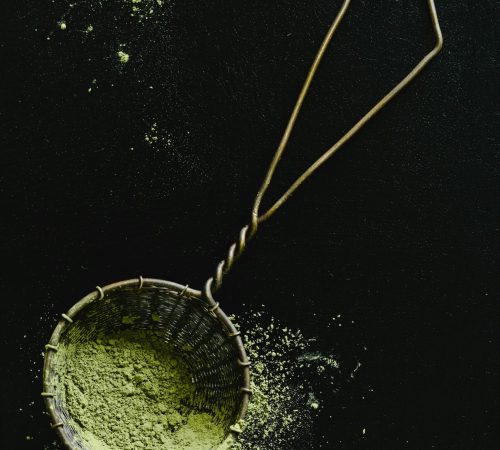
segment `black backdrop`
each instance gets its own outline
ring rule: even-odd
[[[250,206],[313,56],[341,2],[337,1],[278,1],[182,0],[131,16],[131,3],[120,1],[53,2],[20,0],[2,8],[1,159],[2,343],[7,355],[2,364],[2,449],[45,448],[53,439],[40,397],[41,352],[60,313],[97,285],[143,274],[201,286],[249,216]],[[497,66],[497,2],[437,2],[446,45],[437,60],[400,96],[306,184],[269,224],[265,225],[218,295],[226,311],[232,313],[263,304],[286,324],[316,336],[346,364],[362,363],[355,377],[325,399],[310,444],[312,448],[375,449],[498,449],[499,401],[498,347],[500,343],[498,281],[500,171],[498,147]],[[434,45],[425,1],[379,1],[355,0],[322,64],[269,197],[274,199],[292,180],[416,63]],[[344,327],[326,328],[325,323],[340,313]],[[119,50],[131,55],[127,64],[117,60]]]

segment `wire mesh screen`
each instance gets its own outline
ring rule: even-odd
[[[172,284],[172,286],[143,286],[139,289],[129,286],[107,292],[99,299],[83,300],[67,313],[73,317],[61,322],[54,332],[51,341],[57,351],[47,352],[44,370],[44,391],[48,392],[47,405],[60,436],[68,448],[91,450],[79,431],[79,427],[68,412],[64,380],[65,369],[73,353],[67,349],[97,339],[101,336],[132,330],[153,332],[181,358],[187,367],[195,387],[195,395],[191,398],[190,409],[208,413],[230,433],[230,427],[242,417],[242,388],[247,383],[241,365],[241,350],[235,343],[234,336],[229,335],[220,316],[209,309],[205,301],[198,295]]]

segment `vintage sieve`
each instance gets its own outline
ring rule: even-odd
[[[260,213],[260,205],[287,144],[312,80],[324,54],[336,30],[350,5],[350,0],[345,0],[330,28],[315,58],[292,113],[284,134],[254,201],[250,224],[241,229],[238,241],[230,246],[226,259],[220,262],[213,277],[209,278],[202,291],[168,281],[140,277],[100,287],[83,298],[64,314],[53,332],[49,342],[45,347],[45,361],[43,371],[43,397],[52,422],[51,427],[55,429],[66,448],[73,449],[91,450],[72,424],[65,403],[61,377],[58,368],[65,358],[64,345],[70,342],[77,344],[87,339],[93,339],[102,331],[111,332],[128,328],[157,330],[170,345],[179,349],[188,344],[195,350],[184,357],[197,389],[196,403],[192,408],[201,407],[225,412],[214,418],[225,427],[227,433],[226,442],[236,438],[241,429],[236,424],[245,417],[251,393],[250,384],[250,365],[239,332],[212,296],[221,286],[223,279],[246,248],[247,242],[254,237],[259,225],[271,217],[308,177],[324,163],[408,84],[438,53],[442,47],[442,36],[435,7],[434,0],[427,0],[436,41],[434,48],[389,92],[342,137],[305,171],[265,213]],[[123,324],[122,316],[133,316],[137,318],[132,324]],[[158,316],[152,321],[152,311]]]

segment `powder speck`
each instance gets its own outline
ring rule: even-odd
[[[124,64],[128,62],[130,58],[130,55],[120,50],[117,53],[119,60],[122,64]]]

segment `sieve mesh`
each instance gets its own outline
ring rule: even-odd
[[[205,301],[201,292],[162,280],[145,279],[141,277],[105,287],[85,297],[66,313],[57,326],[46,349],[44,372],[44,396],[53,424],[67,448],[90,450],[74,424],[66,406],[64,382],[65,365],[71,356],[67,349],[68,344],[79,344],[97,339],[100,334],[111,334],[126,330],[151,330],[183,359],[189,370],[196,390],[190,408],[210,413],[215,421],[223,426],[228,436],[233,432],[232,425],[244,417],[250,392],[248,361],[240,338],[232,323],[219,308],[215,308]]]

